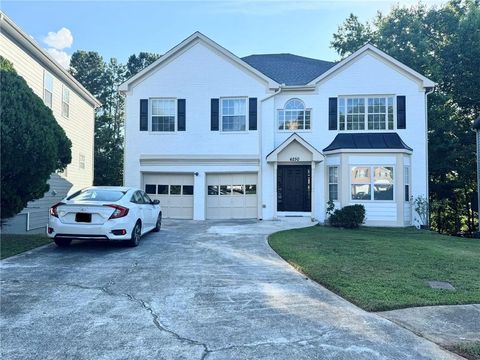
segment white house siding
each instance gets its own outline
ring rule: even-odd
[[[407,216],[403,195],[403,168],[408,158],[411,163],[411,192],[413,196],[427,194],[425,96],[424,89],[418,80],[370,51],[365,53],[317,84],[314,89],[291,89],[283,88],[274,95],[265,82],[247,72],[201,41],[197,40],[187,49],[182,49],[174,58],[162,63],[144,77],[134,81],[127,92],[126,154],[125,159],[125,185],[142,186],[142,172],[178,172],[195,174],[194,219],[204,219],[206,215],[205,191],[207,174],[218,173],[258,173],[258,218],[267,220],[287,215],[277,212],[277,166],[290,163],[289,155],[297,152],[305,160],[296,164],[312,165],[312,210],[306,215],[324,222],[326,203],[328,198],[326,164],[333,159],[343,169],[339,181],[341,197],[336,206],[350,205],[349,161],[360,155],[368,159],[369,164],[385,165],[385,157],[392,159],[395,170],[395,200],[390,202],[372,202],[366,204],[368,225],[402,226],[410,221]],[[290,146],[288,156],[279,157],[276,161],[267,162],[266,157],[288,138],[293,132],[277,131],[277,110],[282,108],[290,98],[300,98],[311,111],[311,129],[297,132],[303,139],[321,153],[341,131],[328,131],[328,98],[350,95],[402,95],[406,96],[406,130],[394,130],[408,146],[414,148],[411,155],[400,151],[386,152],[374,151],[363,154],[329,154],[324,162],[307,160],[308,151],[297,146]],[[258,130],[241,133],[210,132],[210,99],[225,96],[248,96],[258,98]],[[171,133],[151,133],[139,131],[139,100],[153,97],[170,97],[186,99],[186,131]]]
[[[68,165],[66,173],[53,174],[49,182],[50,189],[43,198],[28,203],[27,207],[18,215],[23,218],[29,213],[29,230],[46,226],[48,208],[62,198],[57,195],[50,194],[64,194],[92,185],[94,164],[93,154],[94,144],[94,107],[75,91],[71,86],[60,80],[52,69],[47,66],[45,61],[33,54],[2,31],[0,35],[0,55],[12,62],[17,73],[22,76],[37,96],[43,99],[43,82],[45,68],[53,77],[52,112],[60,126],[65,130],[67,137],[72,141],[72,162]],[[62,89],[64,85],[70,89],[70,111],[68,119],[62,116]],[[8,226],[10,221],[7,221],[4,231],[17,232],[22,232],[21,226],[16,225]],[[85,156],[85,169],[80,168],[79,161],[80,155]],[[14,219],[9,220],[15,224],[20,223]]]
[[[141,173],[145,172],[188,173],[199,173],[195,176],[194,219],[205,219],[206,173],[235,173],[250,172],[259,173],[259,131],[232,132],[210,131],[210,102],[211,98],[234,97],[257,97],[259,105],[261,99],[266,96],[265,83],[204,44],[196,43],[173,60],[169,61],[133,87],[126,98],[126,136],[125,145],[126,149],[124,179],[125,185],[143,187]],[[186,131],[169,133],[139,131],[139,99],[148,99],[156,97],[178,98],[186,100]],[[142,165],[140,159],[146,156],[157,157],[158,161],[155,165]],[[169,156],[190,160],[181,162],[175,161],[166,164],[161,161]],[[231,157],[249,159],[244,162],[235,160]]]

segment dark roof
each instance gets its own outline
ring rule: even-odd
[[[402,149],[412,151],[410,147],[405,144],[397,133],[355,133],[351,134],[343,133],[337,135],[331,144],[322,151],[329,151],[343,149]]]
[[[479,128],[480,130],[480,115],[474,122],[473,124],[473,128],[478,130]]]
[[[335,62],[324,61],[290,54],[265,54],[261,55],[250,55],[241,59],[268,77],[281,84],[290,85],[305,85],[320,75],[328,70],[336,64]]]

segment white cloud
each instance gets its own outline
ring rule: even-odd
[[[60,50],[71,47],[73,40],[73,36],[71,32],[68,28],[63,27],[56,32],[49,32],[43,41],[51,48],[55,49]]]
[[[51,48],[46,49],[46,50],[51,57],[55,60],[63,67],[68,70],[70,64],[71,56],[64,51],[53,48]]]

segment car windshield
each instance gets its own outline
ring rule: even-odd
[[[117,201],[121,199],[126,193],[118,190],[89,189],[82,191],[78,192],[68,197],[68,200],[83,201],[100,201],[98,202],[107,201]]]

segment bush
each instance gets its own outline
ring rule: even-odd
[[[353,228],[357,228],[364,223],[365,217],[365,210],[364,206],[360,204],[346,206],[341,209],[335,210],[329,219],[330,225],[336,227],[342,227],[351,229]]]

